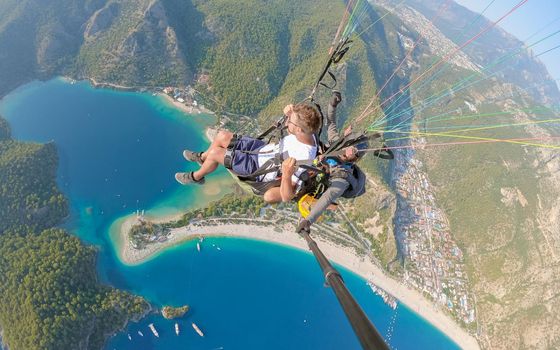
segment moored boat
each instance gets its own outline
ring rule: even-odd
[[[200,335],[198,336],[204,337],[204,334],[197,325],[193,322],[192,325],[193,329]]]
[[[159,338],[159,334],[155,328],[154,324],[152,323],[148,325],[150,326],[149,327],[150,329],[154,335],[155,336]]]

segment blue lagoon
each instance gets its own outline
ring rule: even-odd
[[[175,171],[195,169],[196,165],[186,162],[180,154],[184,148],[200,150],[208,146],[203,131],[214,122],[210,115],[187,115],[172,106],[162,97],[146,93],[136,93],[94,88],[85,82],[71,84],[62,78],[45,82],[34,82],[21,87],[0,101],[0,113],[11,123],[14,139],[55,143],[60,154],[58,184],[70,202],[72,214],[64,226],[85,241],[99,247],[98,273],[103,282],[145,297],[155,306],[188,304],[192,307],[185,317],[176,321],[166,320],[158,314],[153,314],[137,323],[130,323],[125,330],[108,340],[107,349],[285,349],[358,349],[359,345],[331,290],[323,286],[323,277],[312,255],[299,250],[254,240],[234,238],[206,238],[201,252],[197,252],[195,242],[188,241],[167,249],[153,258],[135,266],[123,264],[116,253],[119,243],[110,232],[111,226],[140,209],[153,216],[175,216],[192,207],[203,205],[231,191],[233,181],[225,170],[210,176],[206,187],[180,186],[173,178]],[[458,345],[405,306],[392,310],[366,285],[365,280],[341,267],[345,281],[374,323],[395,349],[457,349]],[[190,325],[194,321],[206,334],[201,338]],[[157,339],[147,327],[152,322],[160,334]],[[179,323],[180,335],[175,334],[174,323]]]

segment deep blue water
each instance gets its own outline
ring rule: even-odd
[[[10,121],[15,139],[44,142],[55,140],[60,156],[58,182],[71,204],[73,214],[65,226],[85,241],[99,246],[98,272],[102,281],[143,296],[157,306],[190,304],[192,309],[180,322],[181,336],[174,335],[173,322],[156,315],[129,325],[127,330],[110,339],[107,349],[270,349],[358,349],[359,345],[331,290],[324,287],[321,271],[311,255],[294,249],[251,240],[216,238],[204,240],[202,251],[198,253],[193,242],[182,244],[138,266],[126,266],[116,259],[108,228],[114,221],[139,209],[147,209],[148,213],[169,214],[212,199],[228,191],[231,181],[224,171],[211,176],[204,188],[180,186],[174,182],[173,172],[196,167],[182,160],[181,152],[183,148],[203,149],[207,144],[202,135],[205,124],[210,122],[208,116],[186,116],[151,94],[127,93],[93,88],[86,83],[70,84],[60,78],[45,83],[35,82],[22,87],[0,101],[0,113]],[[457,349],[456,345],[436,329],[402,305],[395,312],[374,295],[362,279],[342,268],[345,281],[381,333],[388,338],[394,349]],[[201,339],[189,325],[195,321],[207,335]],[[153,322],[160,334],[157,340],[146,327]],[[218,191],[205,192],[205,188],[222,189]],[[137,335],[138,330],[143,331],[144,337]]]

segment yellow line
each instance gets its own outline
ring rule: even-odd
[[[487,141],[491,141],[508,143],[540,147],[554,149],[560,149],[560,146],[542,144],[527,142],[511,140],[494,138],[480,137],[461,135],[448,134],[436,133],[414,132],[394,131],[392,132],[399,133],[408,134],[416,136],[434,136],[453,137],[463,139],[469,139]],[[413,136],[408,136],[410,137],[389,139],[385,141],[388,141],[409,138]]]
[[[530,125],[537,124],[548,123],[558,121],[560,121],[560,118],[554,118],[556,119],[551,119],[539,121],[534,121],[522,123],[514,124],[504,124],[489,126],[477,128],[462,129],[449,131],[450,132],[461,132],[476,131],[494,129],[503,127],[516,126]],[[449,132],[443,132],[443,134],[447,133]]]

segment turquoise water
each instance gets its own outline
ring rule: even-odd
[[[204,187],[183,187],[174,182],[173,173],[182,169],[194,169],[196,165],[185,162],[180,154],[183,148],[202,149],[208,144],[202,134],[205,125],[212,122],[210,116],[187,116],[167,105],[162,98],[148,94],[128,93],[93,88],[87,83],[70,84],[60,78],[45,83],[37,82],[25,85],[0,101],[0,113],[10,121],[15,139],[45,142],[54,140],[61,156],[58,178],[59,186],[70,199],[72,214],[65,226],[85,241],[99,246],[98,270],[101,281],[143,296],[157,306],[190,304],[193,309],[180,321],[181,335],[175,336],[173,322],[154,314],[129,327],[109,340],[107,349],[357,349],[359,345],[331,290],[323,286],[322,275],[312,256],[302,251],[252,240],[216,238],[203,240],[201,253],[197,252],[193,241],[173,248],[142,264],[135,266],[124,266],[115,256],[114,245],[109,236],[109,228],[114,221],[143,208],[150,214],[170,215],[219,197],[230,190],[231,179],[224,170],[212,175]],[[457,349],[456,345],[436,329],[402,305],[394,312],[374,295],[362,279],[342,268],[345,281],[381,333],[397,349]],[[200,338],[189,325],[194,321],[207,335]],[[155,338],[146,326],[153,322],[160,333],[160,338]]]

